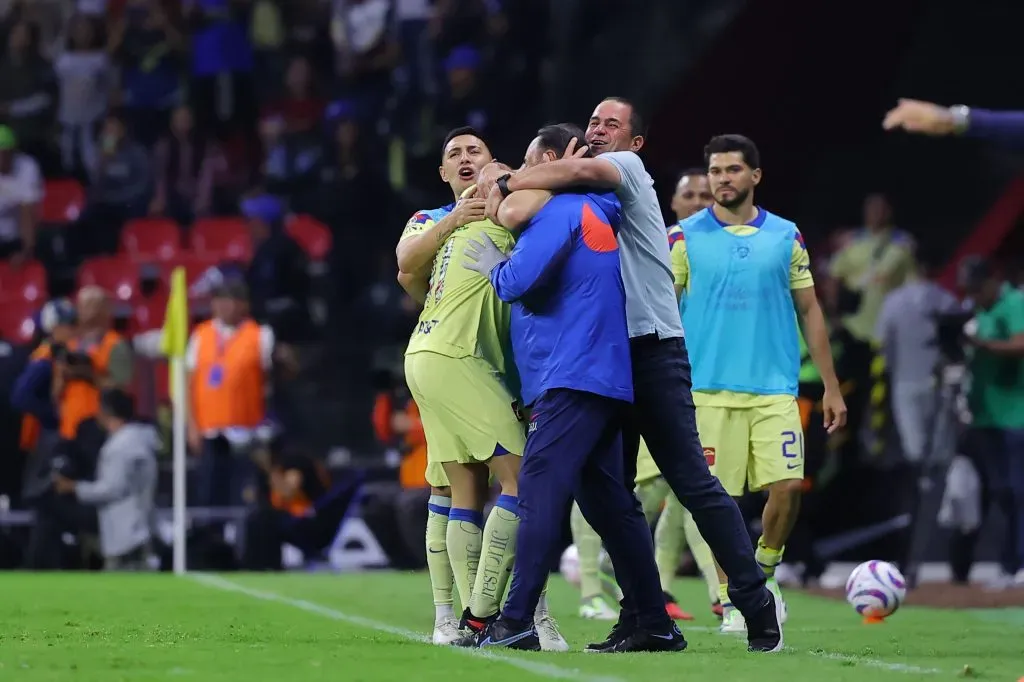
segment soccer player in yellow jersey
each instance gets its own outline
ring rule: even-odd
[[[406,225],[396,250],[401,284],[424,306],[406,351],[405,378],[420,412],[428,447],[427,482],[433,487],[428,517],[427,550],[436,608],[434,642],[448,644],[460,636],[451,607],[451,573],[465,609],[461,626],[479,625],[470,615],[486,619],[497,614],[514,562],[518,513],[517,481],[526,433],[518,409],[514,364],[505,359],[511,308],[499,300],[488,281],[462,266],[462,253],[469,241],[487,235],[503,252],[512,250],[513,235],[483,217],[483,200],[473,196],[481,169],[494,159],[480,135],[470,128],[459,128],[448,134],[443,146],[440,176],[452,189],[457,202],[439,209],[417,212]],[[542,599],[535,618],[542,645],[547,649],[567,649]],[[483,513],[490,474],[501,484],[501,494],[485,522]],[[450,562],[450,574],[443,567]]]
[[[798,313],[813,361],[824,381],[823,413],[826,427],[831,433],[845,423],[846,409],[834,370],[827,330],[814,288],[809,259],[802,235],[793,223],[754,205],[754,190],[761,178],[759,152],[752,141],[738,134],[714,137],[704,151],[715,204],[683,221],[672,238],[672,264],[675,281],[685,294],[683,321],[693,365],[693,393],[701,442],[710,467],[730,495],[741,496],[745,488],[769,491],[756,555],[778,604],[783,602],[774,573],[799,510],[804,461],[802,424],[796,400],[800,355],[795,319]],[[745,631],[742,615],[729,604],[725,577],[720,573],[720,595],[724,608],[722,632]]]

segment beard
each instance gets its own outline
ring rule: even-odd
[[[731,210],[732,209],[743,204],[750,194],[750,190],[740,190],[734,187],[732,188],[734,195],[726,199],[720,199],[717,195],[714,200],[723,207]]]

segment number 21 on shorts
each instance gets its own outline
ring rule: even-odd
[[[781,433],[782,441],[782,455],[787,461],[787,468],[794,469],[801,465],[804,455],[804,436],[802,432],[797,432],[788,430]]]

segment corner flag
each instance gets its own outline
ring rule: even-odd
[[[171,293],[168,302],[161,338],[161,352],[170,359],[170,395],[172,404],[173,502],[173,564],[175,574],[182,575],[186,570],[186,491],[187,403],[185,356],[188,339],[188,311],[186,273],[184,267],[177,267],[172,272],[170,284]]]

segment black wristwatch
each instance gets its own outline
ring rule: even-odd
[[[511,177],[511,173],[507,173],[496,180],[496,185],[501,193],[502,197],[506,198],[512,193],[508,186],[508,181]]]

